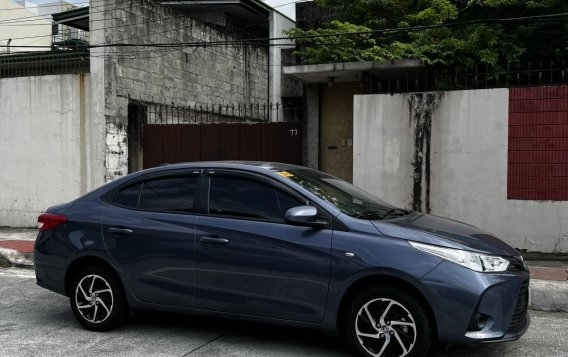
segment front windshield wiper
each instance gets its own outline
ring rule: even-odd
[[[399,217],[407,215],[413,212],[411,210],[407,210],[396,208],[392,208],[385,211],[380,211],[374,210],[362,212],[354,215],[352,216],[359,219],[385,219],[388,217]]]
[[[382,217],[383,213],[376,211],[372,210],[374,211],[369,211],[363,212],[353,215],[354,218],[363,219],[371,219],[374,217],[378,217],[376,218]]]
[[[392,208],[382,215],[380,219],[384,219],[388,217],[401,217],[409,214],[412,213],[412,210],[408,210],[397,208]]]

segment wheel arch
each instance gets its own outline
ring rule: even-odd
[[[104,259],[100,257],[92,255],[85,255],[77,258],[70,263],[66,270],[65,275],[64,283],[65,289],[65,295],[69,297],[70,284],[74,275],[82,268],[88,266],[100,266],[105,268],[109,270],[114,276],[117,280],[125,296],[127,292],[125,288],[124,284],[120,276],[114,266]]]
[[[341,298],[338,310],[336,325],[339,332],[344,324],[344,320],[346,316],[346,311],[350,301],[355,295],[369,286],[374,285],[389,285],[403,290],[415,297],[420,305],[424,308],[430,321],[433,334],[433,338],[437,339],[438,333],[436,316],[435,315],[431,305],[422,292],[411,283],[399,277],[379,273],[370,275],[360,278],[352,283],[345,291]]]

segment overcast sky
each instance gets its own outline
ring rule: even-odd
[[[275,7],[278,11],[291,18],[291,19],[295,19],[295,5],[290,3],[296,0],[262,0],[269,5]],[[79,5],[86,6],[89,0],[65,0]],[[54,2],[54,0],[31,0],[31,2],[36,3],[47,3]],[[288,4],[284,6],[278,6],[284,4]],[[101,0],[94,0],[99,1]]]

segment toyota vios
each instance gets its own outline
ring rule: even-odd
[[[494,236],[472,226],[447,219],[396,208],[337,178],[308,168],[276,163],[211,162],[168,165],[135,173],[114,181],[71,202],[50,208],[38,218],[41,228],[35,244],[35,266],[38,285],[69,297],[72,311],[80,323],[88,329],[100,331],[111,329],[123,323],[134,309],[162,310],[211,315],[317,329],[343,335],[357,352],[365,356],[425,356],[433,342],[454,343],[500,342],[518,339],[528,329],[529,319],[527,313],[529,277],[526,266],[518,252]]]

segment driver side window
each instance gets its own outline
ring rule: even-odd
[[[209,202],[209,215],[237,218],[252,219],[283,223],[285,213],[288,209],[305,204],[293,197],[277,189],[253,180],[238,177],[219,177],[213,176],[210,181]]]

